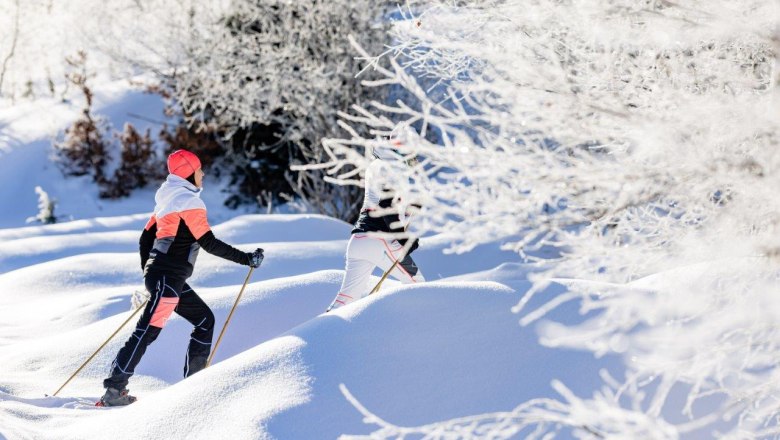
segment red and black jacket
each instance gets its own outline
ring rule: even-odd
[[[139,247],[142,267],[147,271],[161,272],[186,279],[191,275],[200,247],[212,254],[243,265],[249,265],[249,258],[247,254],[223,242],[215,237],[208,223],[205,205],[199,196],[200,190],[186,180],[175,175],[169,175],[155,196],[157,204],[154,212],[144,229],[139,240]]]

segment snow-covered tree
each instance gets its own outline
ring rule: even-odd
[[[604,377],[604,391],[587,399],[566,398],[551,424],[536,425],[538,438],[564,424],[582,438],[676,438],[696,430],[720,430],[728,438],[780,437],[778,393],[780,342],[779,270],[780,188],[778,32],[777,5],[769,0],[720,1],[612,0],[504,0],[449,2],[431,0],[425,7],[405,8],[393,29],[394,45],[384,54],[356,47],[382,79],[365,81],[366,86],[389,87],[401,100],[359,104],[341,119],[349,136],[324,140],[331,159],[322,165],[339,184],[359,183],[359,171],[365,168],[368,148],[390,145],[421,162],[415,166],[395,165],[409,180],[396,190],[399,199],[420,201],[422,207],[411,226],[419,233],[446,232],[453,237],[452,251],[465,251],[479,243],[498,239],[543,269],[533,277],[534,285],[516,308],[524,325],[535,323],[560,304],[579,300],[585,319],[578,326],[547,322],[542,327],[542,341],[552,346],[589,350],[598,356],[613,352],[625,356],[625,378]],[[555,278],[570,288],[535,311],[526,309],[529,300]],[[411,431],[443,439],[447,421],[427,431],[395,430],[385,426],[371,438],[398,438]],[[683,397],[684,424],[668,421],[672,391]],[[560,250],[555,260],[539,259],[536,251],[543,248]],[[594,417],[586,427],[573,415],[585,410]]]
[[[0,0],[0,24],[4,31],[0,35],[0,97],[14,99],[26,96],[31,98],[63,95],[67,86],[64,76],[67,71],[65,58],[79,51],[89,52],[92,67],[104,77],[124,77],[151,72],[161,76],[169,75],[183,64],[188,55],[192,37],[197,32],[205,32],[217,21],[225,7],[225,2],[214,2],[198,0],[120,0],[108,2],[100,0],[71,0],[67,2],[58,2],[51,0]]]
[[[0,98],[12,100],[25,97],[51,96],[55,94],[54,83],[64,84],[65,56],[71,55],[81,47],[74,42],[78,39],[77,33],[67,31],[74,29],[75,17],[67,6],[61,3],[43,0],[0,0],[0,28],[4,29],[0,35]]]
[[[56,223],[57,219],[55,212],[57,200],[50,197],[48,193],[39,186],[35,186],[35,191],[38,197],[38,205],[39,211],[35,216],[26,218],[28,223],[37,222],[44,224],[51,224]]]
[[[321,138],[336,135],[336,111],[346,109],[353,103],[379,97],[380,90],[363,88],[355,76],[361,64],[355,59],[347,37],[351,35],[367,50],[380,51],[387,35],[387,12],[395,2],[384,0],[366,2],[266,0],[259,1],[153,0],[75,0],[62,4],[48,0],[0,0],[0,24],[10,31],[0,36],[0,96],[15,98],[22,96],[64,96],[69,83],[64,82],[64,57],[82,50],[90,55],[91,70],[100,73],[100,77],[127,78],[140,74],[159,82],[173,96],[191,129],[218,135],[228,161],[223,164],[245,199],[252,200],[251,194],[271,190],[277,198],[284,192],[295,192],[310,208],[343,219],[355,214],[361,199],[360,189],[323,184],[320,172],[289,173],[288,164],[317,162],[322,159]]]
[[[229,138],[243,129],[262,134],[262,139],[248,139],[231,145],[231,160],[252,165],[264,156],[281,153],[291,162],[307,163],[320,161],[323,155],[320,139],[337,133],[337,112],[378,93],[376,89],[365,90],[354,77],[360,67],[352,52],[347,35],[354,35],[361,44],[375,51],[380,49],[386,37],[385,13],[390,3],[385,1],[359,2],[345,1],[238,0],[231,3],[223,18],[206,33],[195,34],[186,65],[177,72],[174,85],[179,102],[193,122],[224,127]],[[344,218],[355,212],[361,196],[359,191],[352,188],[322,186],[319,174],[305,173],[288,177],[292,188],[322,212]]]

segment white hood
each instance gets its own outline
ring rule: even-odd
[[[156,206],[154,212],[158,219],[169,213],[191,209],[205,209],[205,205],[200,198],[201,189],[197,187],[185,179],[173,174],[169,174],[166,180],[157,191],[155,195]]]

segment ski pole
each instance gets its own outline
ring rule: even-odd
[[[251,276],[255,268],[251,266],[242,287],[228,316],[216,342],[216,343],[207,360],[206,367],[210,366],[217,349],[223,337],[227,327],[240,300]]]
[[[379,281],[374,288],[370,291],[368,295],[378,292],[384,280],[386,279],[396,266],[400,260],[396,259],[391,266],[383,275],[380,279]],[[326,313],[330,312],[332,309],[332,305],[324,312]]]
[[[385,272],[376,285],[369,293],[369,295],[373,294],[379,291],[380,288],[382,284],[393,270],[394,270],[400,260],[396,259],[389,269]]]
[[[382,284],[399,263],[406,258],[407,255],[412,246],[413,240],[409,240],[404,246],[399,256],[393,263],[387,271],[385,272],[376,285],[369,293],[369,295],[373,294],[379,291]]]
[[[117,335],[126,324],[141,310],[147,305],[148,299],[143,304],[136,309],[109,337],[82,365],[78,368],[52,396],[56,396],[99,352],[108,344],[113,337]]]

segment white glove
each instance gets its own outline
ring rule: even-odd
[[[135,310],[140,307],[150,299],[150,294],[145,290],[135,290],[132,295],[131,298],[132,309]]]

